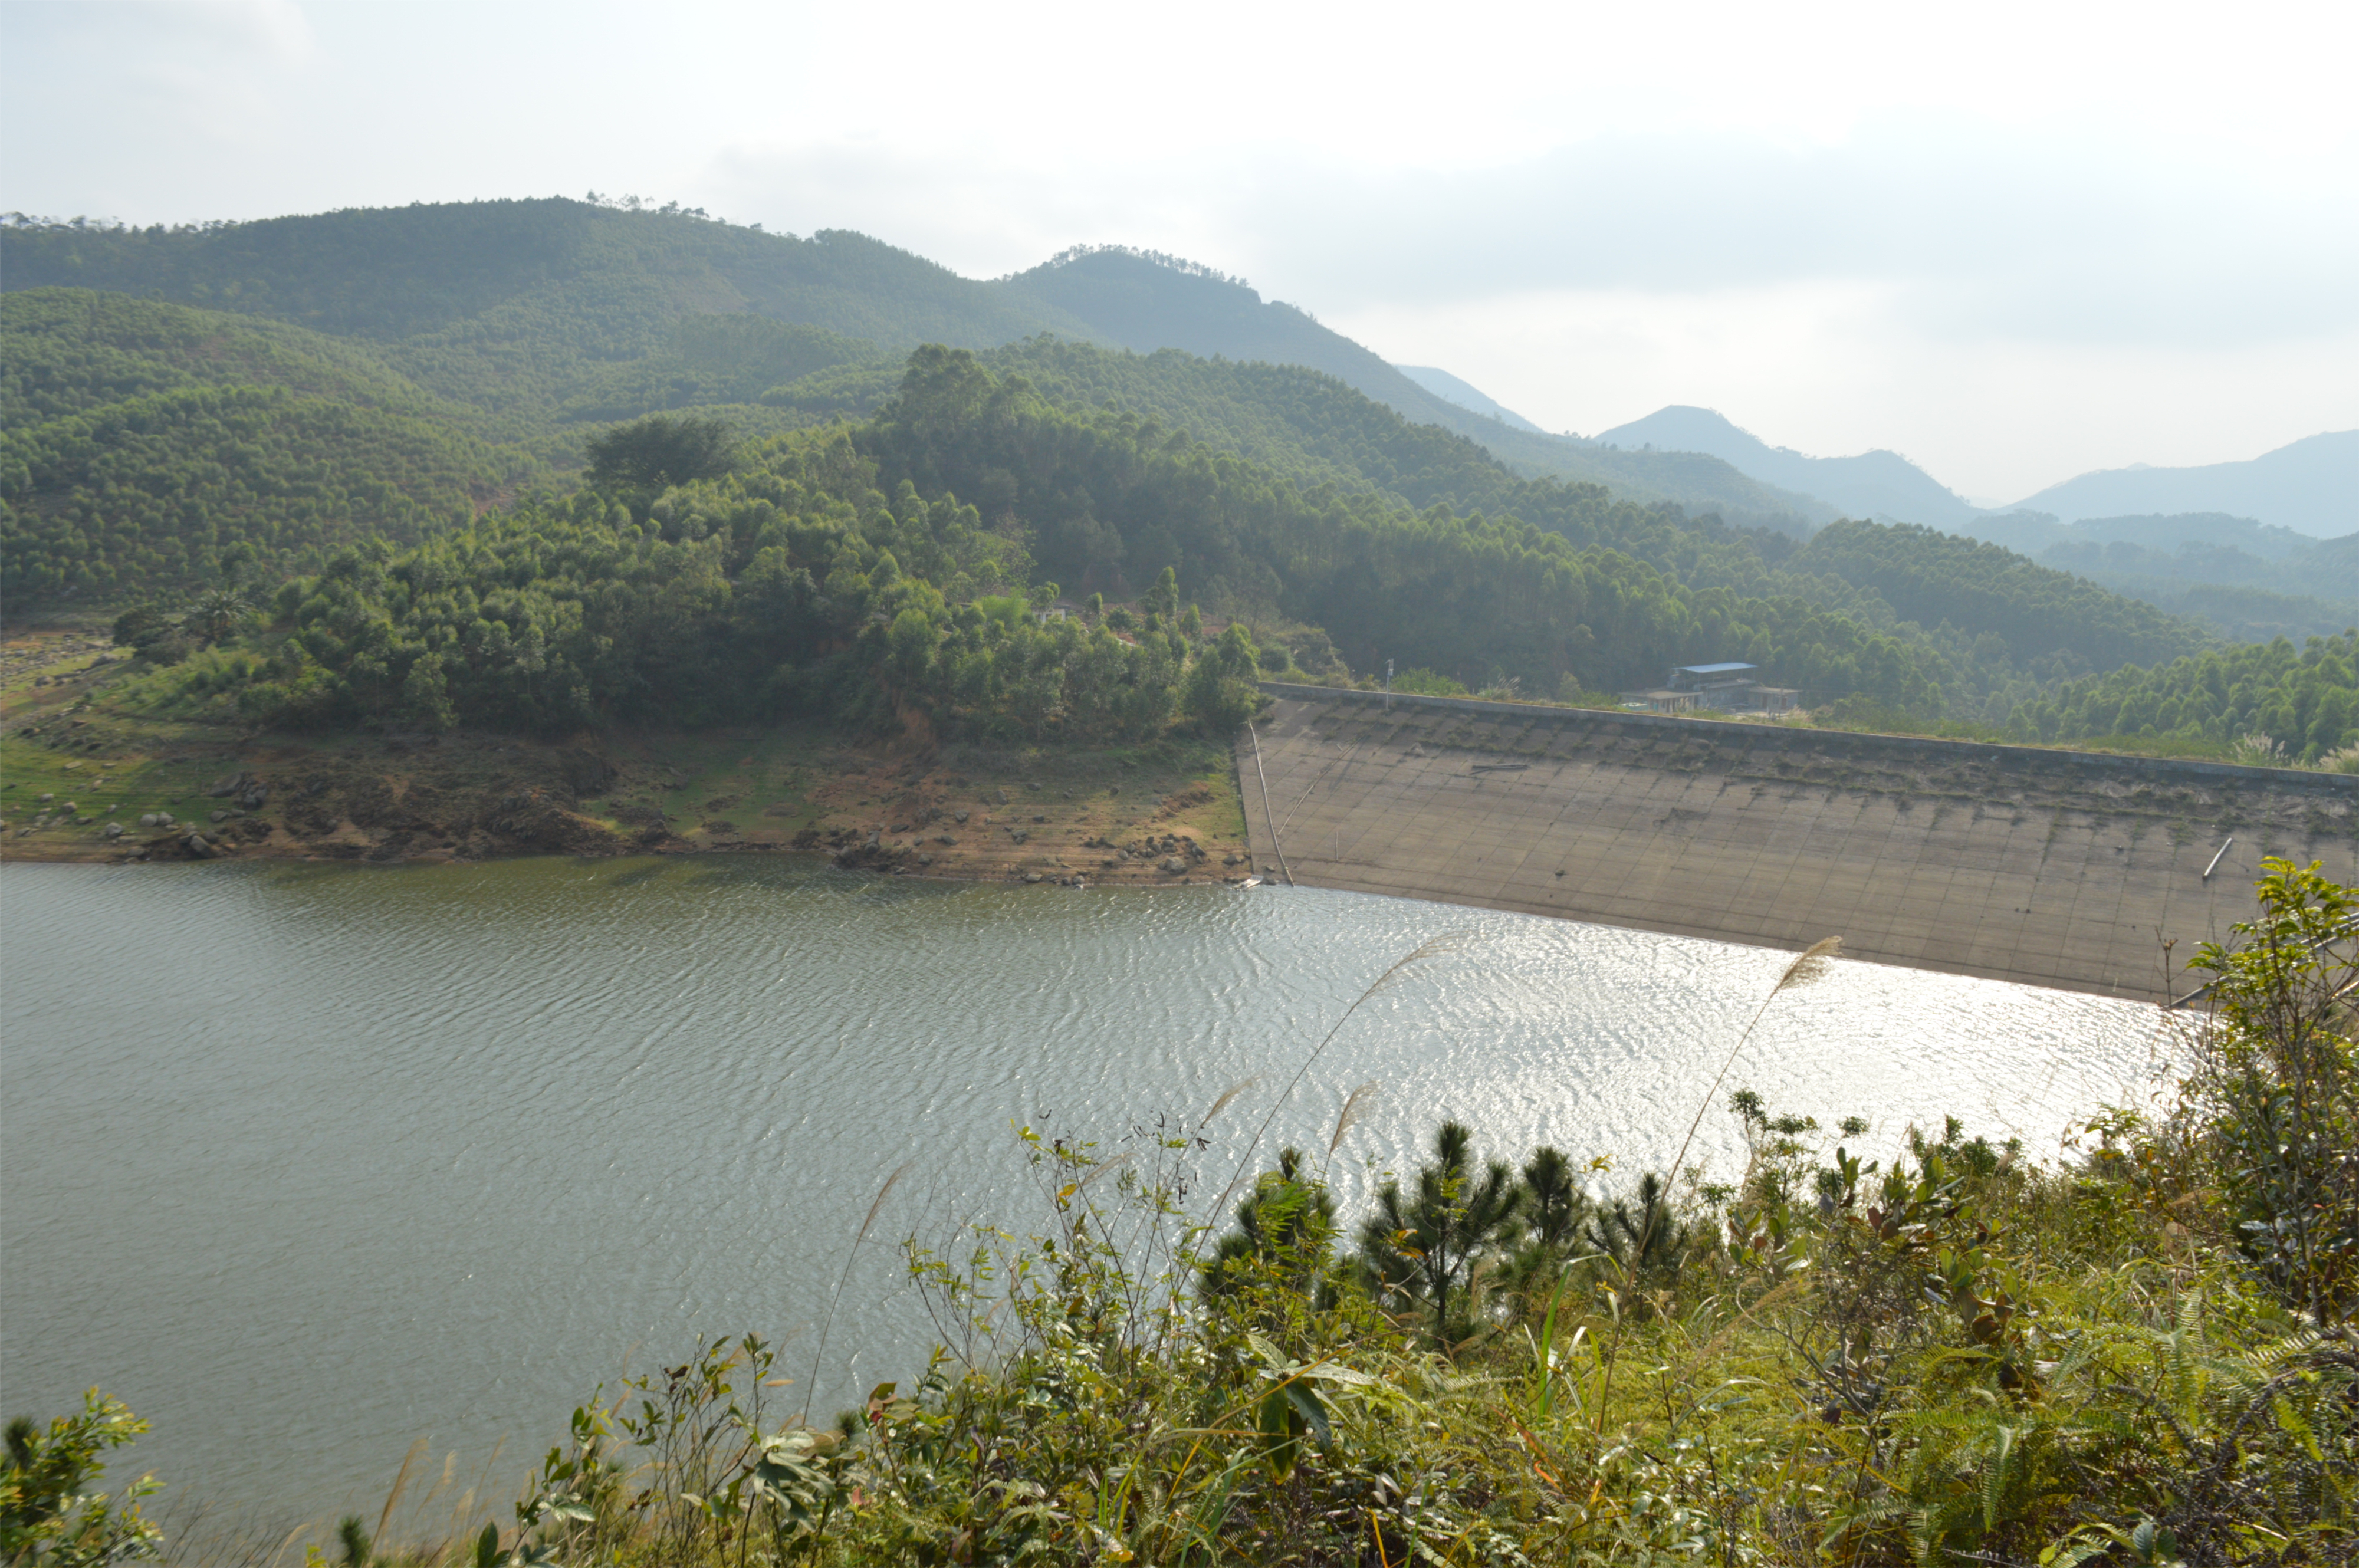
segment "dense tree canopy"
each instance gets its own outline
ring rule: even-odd
[[[114,602],[129,595],[216,580],[233,550],[277,572],[315,569],[337,545],[377,537],[404,544],[463,522],[518,481],[531,465],[523,453],[482,442],[416,416],[260,387],[197,387],[136,397],[0,435],[0,600]]]
[[[661,490],[712,477],[727,471],[735,442],[728,424],[718,417],[656,415],[606,430],[588,442],[589,477],[593,485]]]
[[[1553,688],[1567,673],[1590,685],[1651,674],[1657,665],[1736,645],[1777,671],[1897,703],[1932,701],[1941,671],[1917,650],[1800,603],[1688,589],[1631,557],[1512,520],[1405,510],[1366,492],[1301,491],[1268,471],[1180,438],[1132,415],[1061,411],[959,350],[915,355],[899,395],[872,427],[778,437],[723,475],[654,493],[627,486],[532,502],[397,554],[375,543],[352,549],[281,593],[243,702],[250,713],[288,723],[375,718],[556,730],[625,716],[695,723],[793,711],[873,724],[921,713],[937,728],[1097,735],[1151,733],[1175,721],[1227,726],[1251,710],[1259,653],[1240,625],[1212,634],[1180,600],[1225,593],[1333,630],[1339,641],[1417,663],[1477,664]],[[1139,588],[1169,575],[1131,635],[1050,610],[1060,562]]]
[[[2053,697],[2027,704],[2016,714],[2017,726],[2042,740],[2065,742],[2117,735],[2184,736],[2219,743],[2249,736],[2265,737],[2281,760],[2315,763],[2340,749],[2359,744],[2359,634],[2313,638],[2299,651],[2286,639],[2204,653],[2151,670],[2125,669],[2069,684]]]
[[[1828,573],[1879,593],[1900,615],[1930,626],[1942,621],[1995,634],[2018,662],[2060,654],[2086,671],[2161,661],[2196,651],[2209,640],[2200,628],[2143,603],[2112,594],[2084,579],[2035,564],[2003,548],[1915,526],[1841,520],[1819,531],[1789,563],[1793,570]]]

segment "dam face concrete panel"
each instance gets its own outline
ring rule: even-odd
[[[2318,862],[2336,879],[2359,882],[2359,779],[1756,725],[1396,697],[1388,708],[1369,694],[1278,687],[1277,703],[1238,744],[1250,846],[1256,865],[1284,864],[1296,882],[1790,949],[1839,934],[1850,957],[2152,1001],[2192,988],[2183,964],[2200,941],[2222,939],[2253,910],[2251,886],[2264,854]],[[2201,874],[2229,836],[2235,840],[2208,881]]]

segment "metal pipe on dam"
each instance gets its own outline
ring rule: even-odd
[[[2323,863],[2328,876],[2359,882],[2359,777],[1625,713],[1268,684],[1277,704],[1256,723],[1257,739],[1239,735],[1249,844],[1257,866],[1286,865],[1296,882],[1788,949],[1839,933],[1850,957],[2090,993],[2162,1001],[2192,989],[2184,967],[2198,942],[2221,939],[2253,911],[2251,886],[2264,855]]]

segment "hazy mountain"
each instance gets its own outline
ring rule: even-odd
[[[2336,538],[2359,529],[2359,430],[2313,435],[2251,460],[2183,468],[2135,467],[2090,473],[2038,493],[2017,504],[2019,509],[2052,513],[2063,521],[2135,514],[2229,513],[2317,538]]]
[[[1541,428],[1499,404],[1464,380],[1436,367],[1397,365],[1399,373],[1428,391],[1461,408],[1497,420],[1513,429],[1537,434],[1547,434]]]
[[[1701,452],[1720,458],[1754,480],[1821,499],[1847,516],[1881,517],[1934,527],[1951,527],[1975,517],[1977,509],[1899,455],[1884,450],[1842,458],[1813,458],[1787,448],[1772,447],[1712,410],[1673,405],[1596,436],[1597,442],[1628,451],[1633,448]]]
[[[2249,517],[2213,513],[2086,518],[2066,524],[2051,514],[2022,510],[1980,517],[1955,531],[2003,547],[2049,567],[2076,573],[2107,588],[2202,622],[2224,637],[2243,642],[2333,635],[2359,624],[2359,534],[2326,542]]]
[[[2279,561],[2316,545],[2316,538],[2248,517],[2216,512],[2091,517],[2067,523],[2052,514],[2025,509],[1981,517],[1961,531],[2034,557],[2058,547],[2124,544],[2141,550],[2169,554],[2196,550],[2232,549],[2264,561]]]

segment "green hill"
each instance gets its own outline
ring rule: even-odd
[[[647,357],[609,367],[560,408],[560,417],[569,420],[625,420],[650,412],[695,407],[756,404],[770,390],[821,373],[849,367],[867,368],[885,387],[898,375],[898,358],[882,354],[875,344],[816,327],[788,324],[753,315],[692,315],[679,320],[664,346]]]
[[[1538,689],[1613,683],[1733,645],[1801,683],[1906,706],[1937,702],[1940,665],[1930,653],[1805,604],[1689,587],[1618,550],[1515,520],[1411,510],[1366,489],[1304,491],[1276,472],[1178,437],[1134,413],[1059,408],[1019,377],[996,378],[971,353],[932,347],[912,355],[900,390],[870,425],[784,435],[724,472],[658,492],[617,487],[535,499],[399,553],[347,550],[275,595],[272,626],[154,686],[155,701],[202,696],[277,724],[380,721],[560,731],[619,716],[723,723],[788,712],[880,726],[921,712],[936,733],[1098,738],[1153,734],[1191,721],[1225,734],[1250,707],[1257,653],[1242,624],[1212,637],[1186,601],[1329,630],[1349,657],[1490,672]],[[1042,576],[1071,570],[1136,579],[1143,615],[1043,620],[1028,612],[1053,593]],[[1590,488],[1578,493],[1593,534],[1644,531],[1647,515]],[[1323,651],[1327,635],[1295,639]]]
[[[1321,369],[1411,419],[1472,438],[1517,472],[1603,484],[1627,498],[1718,512],[1735,523],[1827,521],[1825,506],[1755,482],[1717,460],[1690,453],[1625,452],[1512,429],[1433,396],[1362,346],[1233,280],[1119,249],[1082,252],[995,283],[964,279],[925,259],[855,234],[829,230],[804,239],[730,225],[676,210],[631,211],[554,198],[347,211],[244,223],[139,230],[16,223],[0,227],[0,282],[9,289],[62,286],[103,289],[255,315],[382,344],[386,363],[430,391],[484,408],[541,416],[603,394],[614,365],[662,354],[684,317],[756,315],[866,341],[895,359],[922,342],[983,349],[1045,332],[1151,352],[1158,348]]]
[[[661,353],[684,316],[749,314],[818,328],[903,352],[923,341],[980,347],[1045,331],[1088,337],[1088,329],[1066,315],[859,234],[831,231],[802,239],[730,225],[678,211],[630,211],[556,198],[371,209],[180,229],[105,229],[15,224],[0,228],[0,276],[10,289],[56,285],[103,289],[265,317],[380,345],[386,363],[432,392],[487,409],[545,414],[595,389],[613,365]]]
[[[489,438],[497,422],[473,408],[431,396],[386,365],[369,346],[264,320],[89,290],[43,289],[0,295],[0,603],[103,602],[210,583],[233,558],[280,574],[312,568],[332,549],[375,535],[403,543],[463,522],[545,471],[527,452]]]
[[[466,522],[479,509],[503,500],[536,467],[521,451],[493,447],[434,420],[269,387],[201,387],[143,395],[0,435],[0,601],[104,603],[213,582],[236,560],[277,574],[315,568],[334,548],[379,537],[402,544]]]
[[[2212,640],[2202,628],[2141,602],[2109,593],[2082,578],[2035,564],[2001,548],[1916,526],[1844,520],[1821,530],[1787,563],[1791,572],[1828,573],[1880,594],[1902,616],[1930,626],[1940,622],[2002,639],[2009,655],[2020,664],[2060,654],[2078,668],[2070,673],[2158,663],[2200,650]]]
[[[478,421],[474,409],[433,397],[390,366],[367,345],[253,317],[83,289],[43,288],[0,293],[0,429],[14,430],[140,396],[217,386],[275,386],[303,394],[461,422]]]

